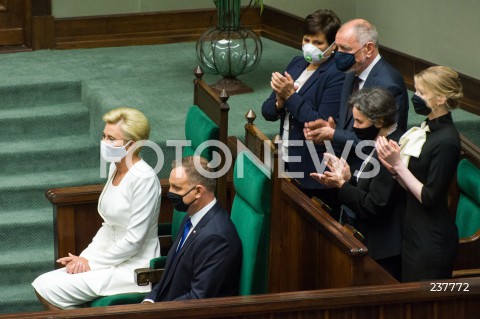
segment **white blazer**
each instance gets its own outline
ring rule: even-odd
[[[139,268],[149,267],[149,263],[152,258],[160,256],[160,247],[158,239],[158,224],[161,189],[159,181],[153,169],[142,159],[131,167],[118,186],[111,184],[117,170],[113,162],[110,167],[109,178],[99,198],[98,210],[103,220],[102,226],[89,245],[80,255],[88,260],[92,273],[96,270],[103,270],[98,272],[99,276],[92,276],[85,278],[89,287],[99,295],[108,295],[131,292],[148,292],[152,288],[148,286],[138,286],[134,281],[134,269]]]

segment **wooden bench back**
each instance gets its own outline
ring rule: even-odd
[[[228,113],[230,108],[227,102],[229,98],[224,89],[219,95],[204,81],[202,80],[203,72],[199,66],[194,71],[196,79],[194,81],[194,93],[193,104],[198,106],[219,128],[219,141],[226,146],[228,145]],[[223,207],[228,207],[227,194],[227,175],[225,174],[217,179],[217,188],[216,197]],[[226,155],[222,152],[220,152],[221,159],[221,163],[225,163],[225,159]]]
[[[460,238],[460,243],[457,258],[454,267],[453,277],[476,276],[480,275],[480,228],[476,233],[469,237],[465,238]],[[480,170],[480,148],[461,134],[461,158],[469,161]],[[458,185],[458,176],[455,176],[450,189],[449,198],[450,210],[452,214],[452,218],[456,219],[456,210],[458,205],[460,194],[460,189]],[[478,188],[480,188],[480,181],[478,181]]]

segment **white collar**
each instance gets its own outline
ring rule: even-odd
[[[377,54],[377,55],[370,65],[358,76],[362,81],[363,83],[368,78],[369,74],[373,68],[378,62],[381,58],[380,54]]]
[[[191,220],[192,225],[192,229],[195,227],[206,214],[216,203],[217,201],[215,197],[213,200],[201,209],[191,216],[190,220]]]
[[[374,147],[371,152],[368,156],[362,163],[358,171],[358,174],[356,175],[357,183],[359,179],[361,174],[362,174],[366,166],[370,161],[373,155],[376,150],[376,148]]]
[[[398,126],[397,122],[396,124],[395,122],[394,124],[389,130],[386,134],[385,137],[387,137],[393,133],[394,132],[395,132]]]

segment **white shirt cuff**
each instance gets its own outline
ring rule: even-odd
[[[154,303],[154,301],[150,299],[145,299],[142,301],[142,305],[144,303]]]

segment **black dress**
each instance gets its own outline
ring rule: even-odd
[[[422,203],[418,201],[415,196],[407,191],[407,203],[404,224],[404,231],[402,247],[402,259],[403,281],[417,281],[450,278],[458,247],[458,233],[453,216],[449,212],[447,200],[449,186],[455,174],[460,158],[460,141],[459,134],[454,125],[450,112],[433,120],[427,121],[430,131],[424,144],[419,158],[411,157],[408,166],[413,175],[424,185],[421,193]]]
[[[349,183],[345,183],[339,190],[339,201],[355,212],[355,218],[349,218],[349,222],[366,237],[364,243],[368,249],[369,255],[396,278],[401,281],[401,262],[402,222],[405,205],[406,192],[392,176],[390,172],[379,162],[377,153],[375,151],[372,156],[379,168],[378,174],[371,178],[361,178],[363,173],[358,180],[354,175]],[[398,141],[403,132],[398,129],[386,138]],[[374,166],[370,160],[362,172],[371,172]]]

